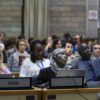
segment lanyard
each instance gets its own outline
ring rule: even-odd
[[[44,67],[42,60],[41,60],[41,63],[39,64],[39,63],[36,63],[40,69],[43,69]],[[41,65],[40,65],[41,64]]]

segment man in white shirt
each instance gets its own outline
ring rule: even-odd
[[[28,59],[24,60],[24,61],[21,67],[20,74],[21,77],[37,77],[41,69],[45,68],[50,66],[50,60],[49,59],[45,59],[43,55],[43,46],[41,41],[39,40],[36,40],[32,41],[30,46],[31,54],[31,59]]]

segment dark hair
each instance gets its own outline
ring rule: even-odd
[[[91,47],[92,53],[93,51],[93,47],[96,45],[100,45],[100,43],[98,42],[96,43],[94,43]]]
[[[84,54],[84,51],[89,48],[90,48],[87,44],[80,44],[78,47],[78,52],[82,59],[85,60],[89,60],[91,55],[91,53]],[[90,50],[91,50],[92,49],[90,49]]]
[[[72,43],[72,39],[69,40],[64,42],[65,41],[62,41],[63,45],[64,49],[67,43],[74,45]]]
[[[22,33],[21,35],[19,35],[17,39],[25,39],[25,37]]]
[[[34,54],[35,54],[34,49],[37,44],[41,44],[42,46],[42,41],[40,40],[33,40],[32,42],[31,40],[30,47],[31,57],[31,61],[34,62],[36,62],[36,58]]]
[[[81,53],[82,52],[89,46],[85,44],[80,44],[78,47],[78,51],[80,55]]]
[[[33,37],[29,37],[28,42],[30,44],[32,40],[33,42],[34,38]]]
[[[51,36],[53,40],[58,39],[58,38],[55,34]]]
[[[16,43],[16,48],[19,49],[19,43],[22,41],[26,43],[25,39],[19,39]]]
[[[72,37],[71,36],[69,32],[65,32],[67,33],[64,33],[64,37],[67,39]]]
[[[46,38],[42,40],[42,44],[45,45],[46,45],[47,38],[46,40]]]
[[[12,37],[8,38],[5,42],[5,49],[7,50],[9,46],[16,45],[16,38],[15,37]]]
[[[53,43],[53,49],[56,49],[56,45],[60,40],[62,44],[62,41],[58,38],[54,40]]]

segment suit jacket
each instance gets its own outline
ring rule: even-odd
[[[94,80],[96,81],[100,81],[100,59],[95,59],[90,61],[92,61],[92,64],[94,76]]]
[[[71,63],[71,67],[72,65],[71,69],[79,69],[86,70],[86,82],[93,81],[94,81],[94,74],[92,66],[93,66],[91,62],[91,60],[87,60],[85,61],[80,58],[76,60],[75,60]]]

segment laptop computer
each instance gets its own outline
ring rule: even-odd
[[[100,88],[100,81],[91,81],[86,83],[86,87],[91,88]]]
[[[68,70],[64,69],[61,69],[57,71],[57,73],[56,77],[67,77],[65,76],[70,77],[74,77],[72,76],[76,77],[74,76],[78,77],[79,76],[86,77],[86,70],[78,69],[72,69]]]
[[[74,87],[72,88],[77,87],[84,87],[85,85],[86,70],[76,69],[72,69],[68,70],[64,69],[61,69],[57,71],[56,77],[51,78],[50,81],[50,88],[69,88],[72,87],[70,88]]]

